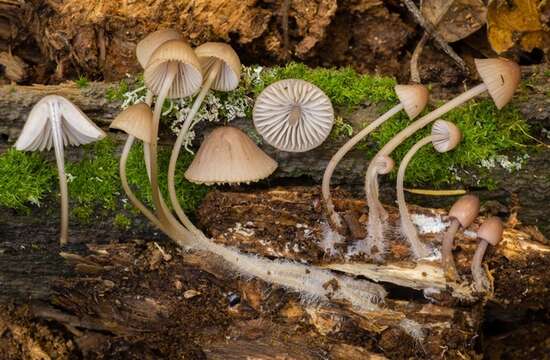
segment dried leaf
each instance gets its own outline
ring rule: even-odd
[[[480,29],[486,22],[486,17],[487,9],[482,0],[423,0],[421,11],[424,17],[435,26],[440,36],[447,42],[451,43],[462,39],[470,35]]]

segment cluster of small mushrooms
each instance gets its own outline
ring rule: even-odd
[[[256,276],[265,277],[263,265],[274,268],[266,274],[281,274],[280,283],[305,291],[307,279],[297,263],[284,269],[282,263],[266,263],[243,255],[234,249],[223,249],[205,236],[189,219],[178,202],[174,179],[178,156],[190,126],[209,90],[230,91],[239,86],[241,65],[236,52],[228,44],[208,42],[193,49],[183,40],[183,36],[175,30],[165,29],[148,35],[136,46],[137,59],[144,69],[144,82],[148,89],[145,101],[132,105],[118,115],[110,126],[128,133],[120,161],[120,178],[128,199],[157,227],[182,246],[209,250],[219,255],[242,271]],[[416,259],[429,257],[434,251],[420,240],[404,199],[403,180],[408,163],[420,148],[431,143],[437,152],[452,151],[461,142],[461,133],[455,124],[439,119],[445,113],[484,92],[488,91],[498,108],[502,108],[511,98],[520,78],[519,66],[509,60],[498,58],[476,60],[477,69],[483,82],[412,123],[384,145],[370,163],[366,173],[365,184],[369,210],[367,237],[355,240],[374,258],[382,258],[386,247],[387,212],[378,199],[378,176],[389,173],[395,165],[390,156],[393,150],[414,133],[434,121],[431,134],[414,145],[401,161],[397,176],[397,196],[402,231]],[[279,150],[289,152],[304,152],[319,146],[328,136],[334,123],[334,112],[329,98],[316,86],[304,80],[288,79],[271,84],[257,97],[253,111],[253,121],[256,129],[266,142]],[[63,159],[63,146],[84,144],[101,139],[106,135],[73,104],[63,97],[51,95],[45,97],[35,105],[16,144],[19,150],[42,150],[54,147],[58,165],[61,194],[61,244],[67,243],[68,213],[68,198]],[[205,184],[233,184],[254,182],[266,178],[276,170],[277,163],[260,149],[245,133],[235,127],[223,126],[215,129],[204,140],[184,176],[191,182]],[[345,226],[331,199],[330,180],[337,165],[355,145],[382,124],[404,109],[410,120],[417,118],[428,103],[428,91],[423,85],[395,85],[399,103],[359,132],[338,150],[327,165],[322,182],[322,194],[328,221],[334,232],[344,234]],[[175,217],[159,189],[158,179],[157,140],[162,106],[165,100],[195,96],[195,100],[182,126],[172,151],[168,172],[169,201],[175,213]],[[442,243],[442,265],[449,282],[459,279],[453,260],[452,251],[455,233],[473,223],[479,213],[479,200],[474,195],[465,195],[449,211],[450,226]],[[127,182],[126,167],[129,153],[136,139],[143,143],[143,152],[152,191],[154,209],[149,209],[137,198]],[[490,286],[480,264],[488,244],[496,245],[502,237],[503,227],[498,218],[489,218],[478,230],[479,245],[472,262],[472,274],[477,289],[486,290]],[[349,292],[358,291],[351,284]],[[320,269],[317,275],[324,276]]]

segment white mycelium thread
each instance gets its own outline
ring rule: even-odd
[[[312,84],[303,80],[290,79],[279,81],[269,86],[258,96],[253,112],[254,123],[257,130],[268,143],[280,150],[292,152],[302,152],[310,150],[320,145],[328,136],[332,128],[334,120],[334,112],[329,98],[318,88]]]
[[[442,232],[448,227],[449,223],[442,220],[440,216],[428,216],[421,214],[412,214],[411,217],[412,222],[416,225],[419,233],[421,234],[438,233]]]

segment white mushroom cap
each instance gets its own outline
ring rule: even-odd
[[[475,59],[475,64],[478,72],[484,83],[487,87],[489,93],[498,109],[500,109],[506,105],[511,99],[521,79],[521,71],[519,65],[512,61],[504,58],[494,58],[490,59]]]
[[[240,80],[241,66],[240,60],[237,54],[232,47],[224,43],[208,42],[199,46],[194,50],[200,62],[202,69],[204,78],[206,79],[214,67],[213,65],[219,60],[221,60],[221,68],[218,73],[211,86],[212,89],[220,91],[229,91],[235,89],[238,85]]]
[[[142,68],[145,68],[149,61],[151,56],[157,48],[163,44],[167,41],[172,40],[182,39],[182,35],[177,31],[173,29],[162,29],[149,34],[139,42],[136,46],[136,56]]]
[[[371,161],[374,161],[377,174],[384,175],[389,173],[394,169],[395,165],[395,161],[390,157],[386,155],[380,155]]]
[[[431,134],[434,139],[432,143],[435,150],[441,153],[446,152],[452,150],[460,143],[462,136],[461,132],[457,126],[453,123],[447,121],[441,120],[436,120],[432,127]]]
[[[319,146],[328,136],[332,128],[334,120],[334,112],[329,98],[316,86],[306,81],[294,79],[289,79],[276,82],[264,89],[257,99],[253,111],[254,126],[266,142],[280,150],[292,152],[304,152]]]
[[[152,142],[152,132],[153,113],[148,105],[142,102],[140,102],[129,107],[120,113],[113,121],[110,126],[112,128],[119,129],[147,143]]]
[[[427,104],[429,97],[429,93],[426,87],[417,83],[412,85],[396,85],[394,90],[405,110],[410,119],[413,119],[419,115],[423,110]]]
[[[16,149],[25,151],[46,150],[51,149],[53,142],[52,121],[55,120],[50,118],[50,107],[55,107],[56,111],[60,111],[62,123],[61,125],[64,145],[74,145],[76,146],[93,142],[103,138],[107,135],[98,127],[75,105],[67,99],[61,96],[55,95],[48,95],[41,99],[32,109],[20,135],[15,145]]]
[[[167,97],[172,99],[185,97],[195,94],[202,84],[202,76],[200,63],[193,50],[187,43],[182,40],[169,40],[157,48],[152,55],[144,71],[144,81],[147,87],[157,96],[164,82],[169,63],[177,63],[178,67],[178,72],[174,80],[168,93]]]
[[[193,161],[185,173],[185,177],[191,182],[209,185],[229,183],[231,184],[255,182],[267,177],[277,168],[277,163],[266,154],[242,131],[233,127],[218,127],[207,136],[201,145]]]

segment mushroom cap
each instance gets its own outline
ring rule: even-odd
[[[229,183],[233,184],[254,182],[267,177],[277,168],[277,163],[260,149],[244,132],[234,127],[218,127],[209,134],[202,143],[193,161],[185,173],[185,177],[191,182],[209,185]]]
[[[455,219],[460,223],[462,228],[466,228],[471,225],[476,218],[479,212],[480,204],[479,199],[476,195],[468,194],[463,196],[454,203],[449,212],[448,216]]]
[[[267,143],[280,150],[291,152],[304,152],[319,146],[328,136],[332,128],[334,120],[334,111],[329,98],[318,87],[304,80],[292,79],[278,81],[265,88],[257,99],[253,111],[253,119],[256,129]]]
[[[394,89],[409,118],[413,119],[421,113],[427,104],[429,99],[429,94],[428,90],[425,86],[418,84],[411,85],[396,85]]]
[[[184,40],[169,40],[164,43],[153,52],[144,72],[144,81],[146,85],[155,95],[159,94],[165,79],[166,72],[170,63],[176,63],[178,67],[177,74],[173,81],[169,91],[167,97],[172,99],[186,97],[195,94],[202,84],[202,76],[200,63],[191,47]]]
[[[387,174],[392,171],[395,166],[395,162],[392,158],[387,155],[379,155],[374,159],[371,161],[375,161],[375,166],[377,174],[383,175]]]
[[[221,68],[214,80],[211,86],[212,89],[220,91],[228,91],[233,90],[239,85],[241,70],[241,65],[239,57],[232,47],[224,43],[208,42],[196,47],[195,52],[201,65],[203,76],[206,79],[214,67],[216,61],[221,60]]]
[[[129,107],[120,113],[113,121],[109,127],[122,130],[131,135],[132,135],[146,143],[150,143],[152,140],[152,131],[153,113],[148,105],[142,102],[140,102]]]
[[[50,109],[53,107],[60,112],[63,142],[65,146],[70,145],[76,146],[93,142],[101,139],[107,135],[98,127],[75,105],[67,99],[58,95],[49,95],[44,97],[35,104],[30,113],[19,137],[15,144],[16,149],[25,151],[48,150],[53,146],[53,141],[52,122],[55,120],[50,118]]]
[[[511,99],[521,79],[521,71],[519,65],[512,61],[504,58],[493,58],[489,59],[475,59],[475,64],[478,72],[482,80],[487,87],[489,93],[498,109],[500,109],[506,105]]]
[[[502,239],[503,231],[503,224],[500,218],[493,216],[484,221],[478,230],[477,237],[486,241],[495,247]]]
[[[431,134],[433,138],[432,143],[435,150],[441,153],[446,152],[452,150],[460,143],[462,136],[461,132],[457,126],[453,123],[446,121],[442,120],[438,120],[434,122],[432,127]]]
[[[177,31],[173,29],[161,29],[149,34],[139,42],[136,46],[136,56],[142,68],[145,68],[149,61],[151,56],[157,48],[167,41],[172,40],[182,39],[182,35]]]

